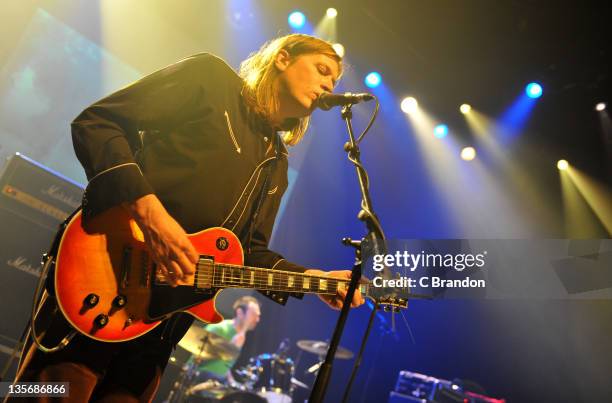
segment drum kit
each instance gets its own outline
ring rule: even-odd
[[[166,401],[167,403],[190,402],[257,403],[292,403],[295,390],[299,388],[306,390],[311,389],[308,385],[295,378],[295,362],[287,355],[288,345],[274,353],[261,354],[250,359],[247,365],[234,370],[233,376],[228,379],[213,376],[205,380],[198,369],[212,360],[236,361],[241,350],[226,339],[197,326],[192,326],[177,346],[192,354],[192,358],[184,365]],[[296,346],[301,350],[318,356],[318,361],[305,372],[314,376],[323,362],[328,348],[328,342],[314,340],[299,340]],[[336,359],[351,359],[354,353],[340,346],[336,354]]]

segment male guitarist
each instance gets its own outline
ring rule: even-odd
[[[162,276],[174,287],[193,273],[199,255],[185,234],[216,226],[228,228],[238,235],[244,248],[246,265],[324,275],[348,280],[351,272],[310,270],[288,261],[267,247],[281,198],[287,186],[287,146],[298,144],[304,134],[318,97],[325,92],[331,92],[342,71],[342,61],[329,43],[312,36],[293,34],[272,40],[243,62],[238,76],[222,59],[210,54],[199,54],[185,59],[147,76],[88,107],[71,123],[75,151],[86,172],[89,182],[82,202],[84,223],[111,207],[124,206],[143,232],[146,245]],[[101,401],[131,402],[152,400],[172,349],[194,320],[188,314],[176,314],[151,331],[131,342],[103,343],[81,335],[76,336],[65,349],[51,355],[36,351],[24,366],[20,381],[70,381],[70,402]],[[332,308],[340,308],[345,294],[341,289],[335,296],[322,297]],[[61,325],[57,319],[49,328],[46,337],[50,337]],[[357,292],[351,306],[363,304],[363,297]],[[287,295],[269,295],[284,303]]]

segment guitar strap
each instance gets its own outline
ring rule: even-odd
[[[275,134],[274,139],[275,143],[274,146],[275,158],[263,168],[264,178],[260,192],[255,202],[253,212],[249,221],[248,226],[247,236],[244,244],[248,254],[251,253],[251,246],[252,238],[257,222],[258,217],[268,192],[271,173],[275,170],[277,161],[279,157],[279,143],[280,137]]]

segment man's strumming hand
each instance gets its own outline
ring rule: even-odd
[[[137,223],[144,234],[145,242],[160,272],[166,279],[171,286],[176,287],[180,281],[185,281],[187,276],[194,274],[199,255],[181,226],[169,214],[155,195],[148,194],[130,203],[122,204],[130,213]]]

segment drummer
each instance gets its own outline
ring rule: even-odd
[[[215,334],[229,341],[241,350],[246,340],[246,332],[254,330],[259,322],[261,313],[260,304],[258,300],[251,296],[242,296],[233,303],[234,319],[226,319],[216,324],[205,325],[205,330]],[[220,359],[208,360],[198,367],[199,377],[201,380],[212,379],[232,381],[231,369],[237,357],[236,358],[224,360]]]

